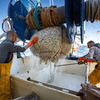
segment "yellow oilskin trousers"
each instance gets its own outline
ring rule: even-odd
[[[0,100],[11,100],[11,92],[10,79],[10,70],[12,62],[11,60],[9,63],[0,63]]]
[[[94,72],[90,72],[92,73],[88,76],[88,82],[89,80],[90,84],[95,85],[99,83],[100,81],[100,62],[99,62],[95,65],[97,66],[99,66],[92,71]]]

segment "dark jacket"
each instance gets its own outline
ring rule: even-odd
[[[13,53],[18,52],[24,52],[25,50],[25,48],[20,46],[14,45],[14,43],[8,39],[5,39],[0,45],[0,63],[7,63],[11,61],[12,59],[12,57]]]

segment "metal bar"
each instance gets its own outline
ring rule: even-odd
[[[45,86],[53,88],[58,90],[63,91],[63,89],[67,90],[68,92],[76,95],[76,91],[71,90],[64,88],[59,87],[52,85],[41,82],[34,80],[29,77],[28,76],[27,80],[35,83],[40,83]]]
[[[70,63],[72,64],[68,64],[58,65],[54,65],[55,67],[64,66],[70,65],[79,64],[77,63]]]
[[[85,79],[85,83],[88,83],[88,67],[89,67],[87,63],[86,64],[86,72]]]
[[[31,0],[30,0],[33,4],[34,5],[36,4]]]

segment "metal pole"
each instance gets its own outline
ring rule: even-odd
[[[57,65],[53,65],[56,67],[65,66],[78,64],[79,63],[70,63],[68,64]]]
[[[65,6],[63,6],[55,8],[56,14],[57,12],[57,17],[60,25],[61,24],[62,24],[66,22],[66,21],[65,17],[66,19],[65,14]]]
[[[86,65],[86,69],[85,73],[86,71],[85,76],[85,83],[88,83],[88,67],[89,69],[88,63],[84,64]]]

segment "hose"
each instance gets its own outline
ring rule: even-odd
[[[42,28],[39,24],[38,17],[38,12],[40,8],[43,8],[40,6],[36,6],[35,11],[34,9],[33,16],[34,22],[36,26],[38,29],[39,30],[43,29]]]

